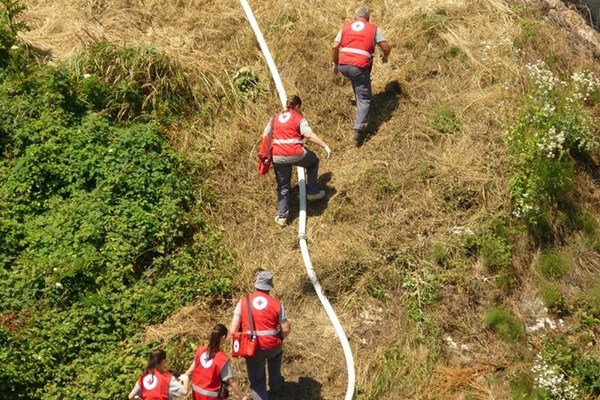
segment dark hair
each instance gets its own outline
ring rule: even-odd
[[[166,352],[161,349],[157,349],[150,352],[148,358],[148,362],[145,373],[147,374],[148,373],[156,369],[161,370],[161,369],[160,365],[162,361],[166,359]]]
[[[296,107],[296,106],[300,106],[302,105],[302,101],[300,97],[297,95],[293,95],[287,99],[286,104],[286,109],[289,110]]]
[[[208,359],[212,358],[216,353],[216,352],[220,350],[220,341],[223,336],[227,336],[228,332],[227,328],[221,324],[216,324],[213,329],[210,336],[208,348],[209,352],[208,353]]]

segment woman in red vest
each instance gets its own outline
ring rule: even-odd
[[[328,145],[313,132],[301,111],[302,101],[299,96],[295,95],[289,98],[286,103],[286,110],[276,114],[270,120],[263,132],[262,139],[272,136],[272,146],[273,164],[276,176],[278,199],[278,211],[275,217],[275,222],[282,226],[287,225],[289,214],[289,195],[291,183],[292,167],[297,166],[307,168],[307,201],[321,200],[325,195],[325,191],[321,190],[317,181],[318,174],[319,160],[315,153],[304,148],[304,138],[322,147],[327,154],[327,158],[331,158],[331,151]]]
[[[197,350],[192,363],[184,375],[181,376],[185,383],[185,392],[187,392],[187,387],[188,377],[191,376],[192,380],[193,400],[221,400],[225,398],[226,387],[222,387],[225,384],[232,388],[234,392],[239,399],[246,400],[237,383],[233,377],[233,372],[227,356],[221,349],[222,344],[227,337],[228,332],[226,327],[221,324],[216,324],[211,333],[208,346],[200,346]]]
[[[176,397],[182,396],[185,392],[182,383],[165,370],[166,360],[166,352],[160,348],[149,353],[148,363],[144,374],[138,380],[135,386],[129,395],[129,400],[135,399],[150,400],[170,400]]]

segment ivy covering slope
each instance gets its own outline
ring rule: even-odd
[[[0,5],[3,16],[0,31],[0,300],[0,399],[119,399],[128,391],[140,369],[140,361],[152,344],[144,344],[141,335],[146,325],[160,322],[199,295],[218,296],[230,292],[230,253],[219,243],[219,233],[200,218],[204,200],[195,181],[201,179],[202,170],[175,153],[163,136],[162,117],[171,105],[178,104],[191,92],[173,64],[167,69],[155,68],[109,80],[98,71],[89,72],[85,62],[72,67],[39,65],[17,41],[16,31],[25,28],[12,22],[21,9],[16,2],[3,0]],[[101,43],[99,49],[111,48],[102,63],[120,63],[124,69],[122,54],[160,63],[155,52],[137,49],[120,50]],[[165,93],[144,93],[157,80],[178,82]]]

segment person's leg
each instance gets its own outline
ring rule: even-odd
[[[316,194],[320,192],[320,187],[317,179],[318,177],[319,159],[315,153],[309,150],[308,149],[306,155],[299,161],[294,164],[297,166],[302,167],[307,170],[307,194]]]
[[[267,400],[268,398],[266,384],[265,366],[266,362],[266,355],[264,350],[257,349],[254,357],[245,358],[252,396],[252,400]]]
[[[287,164],[275,163],[273,164],[275,172],[277,185],[278,209],[277,216],[283,218],[288,219],[289,215],[289,200],[291,184],[292,164]]]
[[[356,115],[353,129],[358,132],[365,132],[367,125],[367,118],[370,106],[371,94],[370,68],[361,68],[351,65],[339,65],[338,70],[351,81],[356,101]]]
[[[358,69],[358,72],[355,77],[355,88],[357,109],[356,110],[356,118],[354,126],[354,130],[364,132],[367,127],[367,119],[370,108],[372,93],[370,75],[370,68]]]
[[[269,388],[271,393],[275,393],[280,390],[284,383],[284,379],[281,373],[282,355],[282,348],[281,346],[274,349],[268,350],[266,355],[267,359],[268,380],[269,384]]]

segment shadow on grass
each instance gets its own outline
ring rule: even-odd
[[[402,93],[402,89],[400,84],[396,79],[386,84],[384,91],[376,94],[372,96],[368,121],[368,126],[365,137],[361,143],[365,143],[378,132],[382,124],[388,121],[399,104]]]
[[[269,394],[269,400],[323,400],[321,392],[322,384],[310,377],[299,377],[298,382],[285,382],[281,390],[274,394]]]
[[[332,177],[332,172],[326,172],[319,177],[318,180],[320,187],[326,191],[326,196],[322,200],[311,202],[307,202],[307,216],[317,216],[322,214],[327,208],[329,199],[338,191],[328,185]],[[289,224],[299,218],[299,189],[298,184],[292,187],[290,198],[290,211]]]

